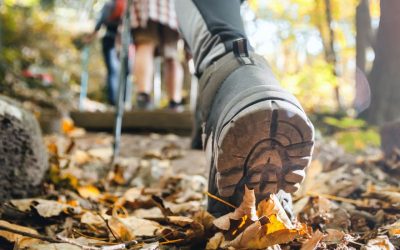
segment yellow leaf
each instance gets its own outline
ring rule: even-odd
[[[61,122],[61,129],[63,133],[67,134],[71,132],[75,129],[74,123],[72,119],[68,117],[64,117]]]
[[[84,198],[96,199],[100,196],[100,192],[97,187],[90,185],[86,185],[88,186],[81,186],[77,188],[78,193]]]
[[[47,146],[48,150],[51,154],[58,155],[58,148],[56,144],[52,142],[53,143],[49,143]]]
[[[308,227],[304,224],[299,223],[293,224],[290,220],[283,208],[278,199],[274,194],[270,196],[268,200],[261,201],[255,211],[255,199],[254,190],[249,190],[245,187],[245,194],[241,204],[235,211],[215,220],[213,224],[224,232],[225,239],[232,240],[227,244],[233,248],[246,249],[260,249],[275,245],[289,242],[308,233]]]
[[[256,212],[255,202],[256,202],[254,191],[249,189],[245,186],[245,193],[243,197],[243,200],[241,204],[238,208],[236,208],[234,212],[230,213],[227,214],[221,217],[214,220],[214,225],[218,228],[224,230],[228,230],[230,227],[230,221],[231,219],[235,220],[239,220],[243,217],[246,216],[250,219],[254,221],[258,219]]]

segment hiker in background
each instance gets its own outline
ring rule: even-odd
[[[133,38],[135,43],[136,53],[134,67],[134,73],[137,92],[137,106],[141,109],[148,109],[152,106],[150,94],[152,90],[154,69],[154,57],[157,48],[164,59],[163,68],[163,74],[169,100],[169,108],[176,110],[182,110],[182,93],[183,71],[180,63],[178,59],[178,54],[177,43],[179,38],[176,15],[175,11],[174,0],[133,0],[131,7],[131,23]]]
[[[118,32],[122,20],[122,16],[126,7],[127,0],[113,0],[106,3],[105,4],[102,9],[99,17],[97,21],[93,32],[87,37],[85,42],[90,43],[96,38],[97,34],[103,25],[106,27],[106,31],[102,39],[102,50],[107,71],[107,94],[108,102],[112,105],[116,104],[117,95],[119,78],[119,71],[120,63],[118,57],[116,46],[116,41],[119,33]]]

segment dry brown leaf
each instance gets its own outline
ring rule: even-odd
[[[115,227],[119,233],[121,238],[123,237],[121,236],[127,236],[123,238],[126,240],[130,239],[130,240],[134,239],[135,236],[155,236],[158,231],[162,229],[162,226],[158,223],[154,221],[139,218],[132,216],[125,218],[112,218],[112,221],[116,222]]]
[[[40,240],[24,236],[6,231],[0,230],[0,236],[8,241],[14,243],[18,243],[19,248],[23,248],[33,244],[36,244],[40,242]],[[31,228],[26,227],[10,223],[6,221],[2,220],[0,220],[0,225],[9,228],[28,233],[38,235],[37,231]]]
[[[20,199],[16,200],[11,200],[10,203],[16,208],[20,211],[22,212],[26,212],[30,210],[32,204],[35,199]]]
[[[104,224],[104,220],[102,219],[100,215],[95,214],[89,211],[86,211],[81,217],[81,223],[91,225],[99,226]]]
[[[113,237],[113,234],[121,240],[125,241],[129,241],[134,240],[136,236],[135,235],[129,227],[122,222],[122,218],[112,217],[112,218],[108,220],[108,225],[110,229],[113,232],[110,232],[110,237]]]
[[[324,242],[328,244],[338,244],[342,242],[345,238],[346,234],[344,232],[334,229],[328,229],[326,230],[327,234],[323,239],[323,243]]]
[[[307,203],[302,207],[301,211],[297,211],[299,215],[299,217],[305,220],[310,223],[321,223],[321,220],[325,222],[332,218],[334,216],[331,212],[331,210],[334,205],[330,200],[324,197],[318,196],[310,196],[312,197],[307,197]]]
[[[394,223],[390,225],[385,226],[384,228],[388,230],[389,236],[394,237],[400,237],[400,220],[399,220]]]
[[[261,202],[256,211],[255,206],[255,199],[254,190],[245,189],[245,193],[242,204],[233,212],[215,220],[214,225],[225,232],[226,239],[230,239],[233,235],[234,239],[229,242],[228,245],[235,248],[250,248],[257,249],[266,248],[278,244],[289,242],[300,236],[304,235],[309,232],[306,225],[298,223],[294,224],[291,222],[279,201],[275,195],[271,195],[269,199]]]
[[[233,212],[227,214],[214,220],[214,225],[218,228],[226,231],[229,230],[231,220],[240,220],[245,216],[249,219],[255,221],[258,219],[255,201],[256,203],[255,197],[254,190],[251,190],[246,187],[245,188],[245,193],[243,197],[243,200],[239,207]]]
[[[360,249],[362,250],[395,250],[395,248],[391,242],[389,240],[387,236],[378,236],[377,238],[369,240],[367,244]]]
[[[176,204],[171,202],[165,202],[165,205],[170,209],[173,214],[177,214],[191,212],[191,211],[193,212],[198,211],[199,207],[203,206],[201,201],[191,201],[189,202],[184,203],[180,204]]]
[[[152,207],[154,208],[146,209],[136,209],[133,213],[132,215],[139,218],[143,218],[147,219],[152,218],[159,218],[163,217],[163,215],[161,211],[158,207]]]
[[[215,219],[215,217],[211,215],[211,214],[204,210],[199,210],[201,211],[196,212],[193,217],[194,220],[204,226],[205,231],[210,231],[213,226],[213,222]]]
[[[194,221],[194,220],[188,217],[180,216],[168,216],[168,221],[173,224],[176,225],[183,227],[184,227],[193,223]]]
[[[76,150],[72,156],[72,159],[76,164],[81,165],[88,163],[91,159],[90,155],[84,151],[80,150]]]
[[[82,250],[82,248],[81,247],[70,244],[64,243],[57,243],[51,244],[45,243],[47,244],[35,244],[30,246],[27,250]]]
[[[222,232],[217,232],[212,238],[208,240],[206,247],[207,250],[217,250],[221,248],[221,246],[225,240]]]
[[[394,203],[399,203],[400,205],[400,192],[386,191],[378,191],[374,192],[371,192],[366,195],[368,197],[379,199],[386,202],[393,204]]]
[[[245,249],[264,249],[270,246],[278,244],[286,243],[292,241],[298,237],[307,233],[307,228],[305,225],[301,225],[294,229],[287,229],[283,223],[279,221],[276,215],[271,215],[267,224],[265,224],[260,221],[254,223],[244,230],[245,231],[228,244],[234,248]]]
[[[129,189],[124,193],[123,197],[125,200],[126,201],[130,202],[134,202],[142,196],[143,196],[143,190],[142,188],[138,188],[134,187]]]
[[[314,232],[310,239],[309,239],[305,242],[302,245],[301,250],[313,250],[317,249],[317,247],[319,243],[322,239],[324,236],[324,234],[318,230]]]
[[[12,205],[16,207],[19,210],[25,212],[30,211],[32,207],[37,211],[39,215],[45,218],[53,217],[58,216],[63,212],[68,213],[73,212],[71,213],[77,214],[81,213],[80,207],[76,207],[66,204],[51,200],[37,199],[21,199],[19,200],[14,200],[10,201]]]
[[[102,159],[100,160],[106,161],[110,159],[113,153],[112,151],[112,147],[111,146],[109,147],[98,148],[90,149],[88,152],[89,155],[95,158]]]

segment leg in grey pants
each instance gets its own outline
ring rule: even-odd
[[[254,190],[257,201],[267,198],[272,193],[277,193],[286,211],[290,214],[290,193],[297,191],[305,173],[304,169],[310,163],[313,146],[313,127],[295,97],[280,87],[266,61],[249,50],[240,13],[240,0],[176,0],[178,20],[182,34],[192,51],[197,72],[200,77],[199,86],[198,111],[203,133],[205,139],[203,143],[210,166],[209,185],[209,192],[237,206],[241,203],[245,186]],[[208,211],[217,216],[230,212],[228,207],[209,198]]]
[[[242,20],[240,13],[240,0],[176,0],[176,11],[180,30],[185,40],[188,44],[193,54],[196,69],[198,74],[202,73],[208,65],[228,52],[232,51],[232,41],[237,39],[246,37]]]

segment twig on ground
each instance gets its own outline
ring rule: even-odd
[[[122,242],[122,240],[118,237],[117,236],[113,231],[109,224],[107,219],[106,219],[99,213],[97,213],[105,223],[107,228],[113,236],[115,239],[116,240],[120,242]]]

